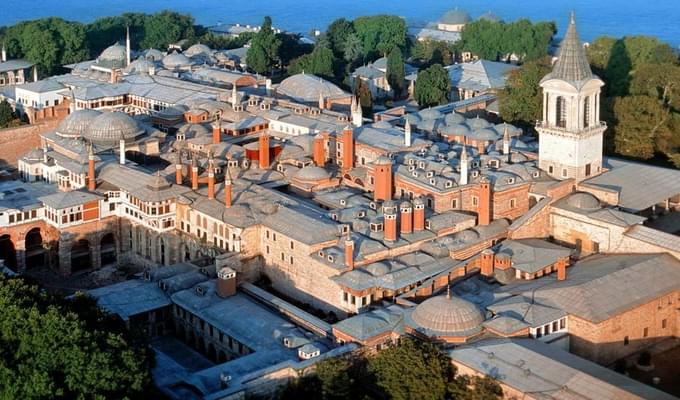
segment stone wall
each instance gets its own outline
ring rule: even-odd
[[[17,166],[17,160],[33,149],[42,147],[40,134],[54,130],[60,120],[51,120],[35,125],[26,125],[14,128],[4,129],[0,130],[0,163],[4,162]]]

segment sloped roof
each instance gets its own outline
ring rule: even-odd
[[[507,73],[518,68],[518,67],[510,64],[485,60],[478,60],[471,63],[463,63],[454,65],[447,67],[452,86],[455,87],[478,91],[501,88],[505,87]]]
[[[62,209],[71,207],[98,200],[102,198],[102,196],[89,192],[77,190],[76,191],[60,192],[50,195],[38,198],[44,204],[54,209]]]
[[[572,13],[569,25],[564,39],[561,43],[557,62],[555,64],[552,72],[542,80],[553,79],[558,79],[573,83],[581,82],[593,78],[593,75],[582,44],[577,33],[574,14]]]

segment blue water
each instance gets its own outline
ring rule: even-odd
[[[430,0],[110,0],[106,2],[99,0],[3,0],[0,15],[0,26],[14,23],[18,21],[49,16],[59,16],[66,19],[88,22],[102,16],[116,15],[126,12],[151,12],[166,9],[192,14],[200,24],[211,25],[219,22],[230,23],[259,24],[264,15],[271,15],[276,26],[289,31],[306,33],[316,28],[324,28],[333,20],[340,17],[353,18],[357,16],[386,13],[402,16],[413,25],[435,20],[446,11],[457,6],[469,12],[474,18],[490,10],[508,21],[524,17],[534,20],[552,20],[557,21],[561,36],[570,10],[576,10],[582,40],[589,40],[602,35],[618,36],[631,35],[647,35],[654,36],[676,47],[680,46],[680,0],[460,0],[452,1]]]

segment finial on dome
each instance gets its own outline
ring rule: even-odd
[[[575,11],[572,10],[570,14],[570,24],[575,24]]]

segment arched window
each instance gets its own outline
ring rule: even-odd
[[[566,128],[566,102],[563,96],[558,96],[556,99],[556,105],[555,110],[556,114],[555,117],[556,127]]]
[[[591,110],[590,97],[586,97],[584,100],[583,127],[587,129],[590,125],[591,115]]]

